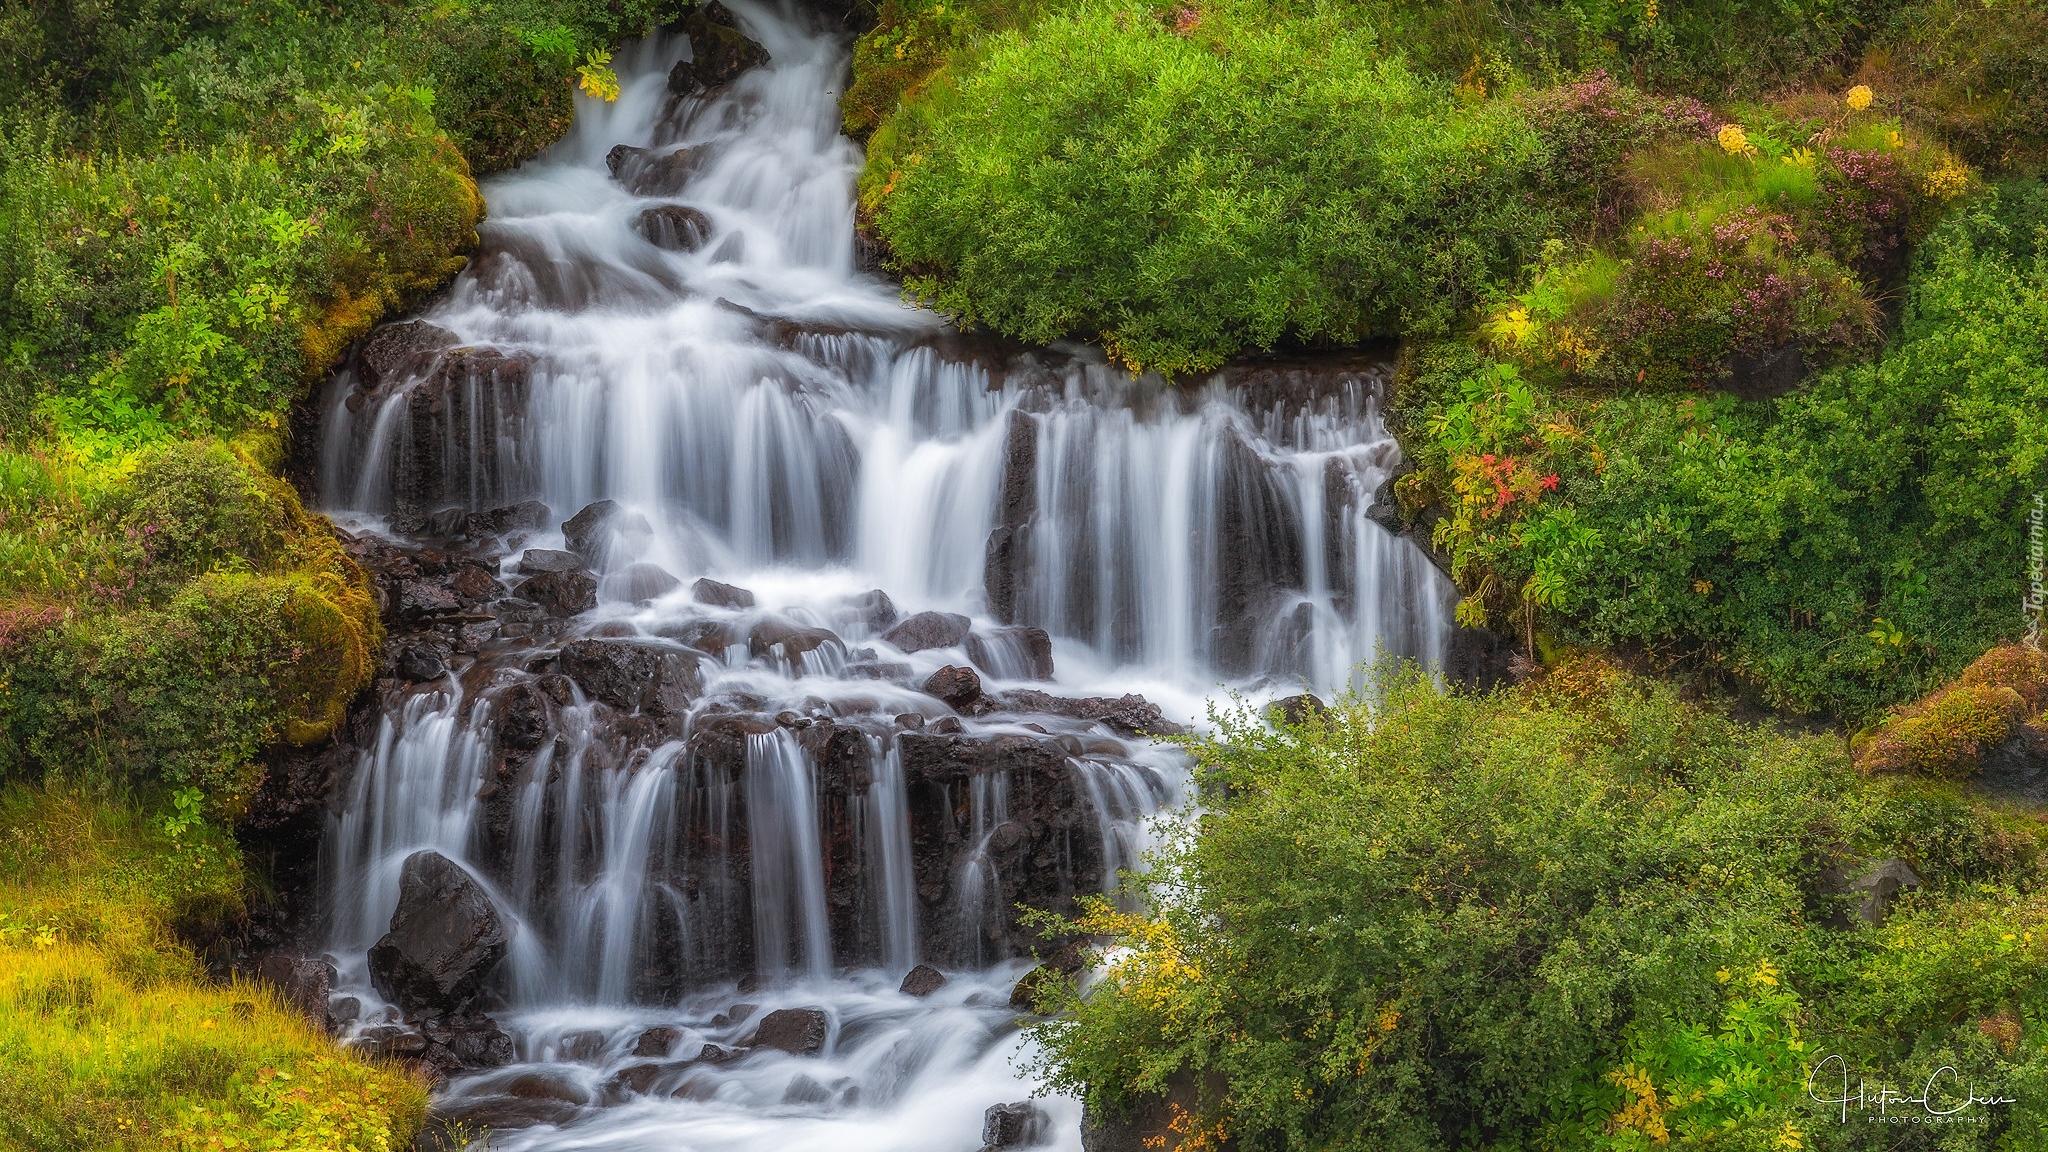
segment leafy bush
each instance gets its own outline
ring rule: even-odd
[[[1374,700],[1352,699],[1302,725],[1270,730],[1249,712],[1218,716],[1216,734],[1192,745],[1215,799],[1196,831],[1177,833],[1139,885],[1152,911],[1130,915],[1101,904],[1079,926],[1098,935],[1104,976],[1087,994],[1060,993],[1067,1015],[1036,1026],[1051,1079],[1105,1111],[1165,1096],[1184,1149],[1233,1139],[1238,1147],[1644,1149],[1653,1146],[1868,1148],[1866,1132],[1834,1123],[1804,1093],[1808,1068],[1828,1054],[1844,1054],[1877,1085],[1914,1077],[1912,1060],[1950,1039],[1956,1012],[2012,1011],[2029,1053],[1978,1080],[1984,1090],[2040,1076],[2041,1001],[2028,950],[2048,944],[2035,915],[2039,832],[1996,887],[1929,890],[1880,935],[1844,922],[1822,872],[1827,860],[1931,851],[1903,810],[1939,811],[1946,823],[1982,828],[1987,821],[1953,798],[1905,792],[1852,771],[1838,741],[1746,729],[1681,702],[1673,691],[1582,664],[1488,699],[1446,694],[1413,671],[1381,680]],[[1922,969],[1947,964],[1949,975],[1894,998]],[[1997,1147],[1993,1130],[1955,1148]],[[2047,1113],[2038,1100],[2019,1111],[2034,1125]]]
[[[1144,11],[1094,3],[993,38],[973,70],[930,98],[934,108],[873,145],[864,192],[881,232],[910,273],[908,285],[944,310],[1030,341],[1096,335],[1119,362],[1171,372],[1207,369],[1241,346],[1270,346],[1285,336],[1350,342],[1379,331],[1444,332],[1491,286],[1514,271],[1551,228],[1550,214],[1522,195],[1547,156],[1517,110],[1496,101],[1462,109],[1441,89],[1380,55],[1372,33],[1333,15],[1239,22],[1216,10],[1185,30]]]
[[[2019,512],[2048,458],[2048,280],[2015,225],[2031,222],[2039,188],[2026,184],[1996,189],[1957,211],[1929,237],[1908,290],[1902,334],[1878,363],[1824,372],[1802,392],[1764,403],[1631,395],[1594,399],[1541,385],[1470,350],[1442,349],[1414,360],[1404,403],[1422,470],[1402,483],[1405,507],[1445,502],[1451,510],[1433,529],[1468,595],[1464,619],[1513,621],[1541,611],[1553,636],[1568,643],[1639,648],[1666,662],[1681,659],[1734,673],[1774,706],[1863,720],[1952,676],[1991,645],[2019,634],[2023,565]]]

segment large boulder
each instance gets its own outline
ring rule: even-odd
[[[756,595],[746,589],[701,577],[692,586],[692,596],[697,602],[716,607],[731,609],[745,609],[755,607]]]
[[[979,698],[982,692],[982,687],[979,677],[972,668],[948,665],[929,676],[923,684],[923,691],[957,709],[965,708]]]
[[[765,48],[741,32],[733,15],[722,3],[713,0],[694,11],[683,23],[692,47],[692,59],[680,62],[672,68],[668,81],[668,90],[677,95],[691,95],[727,86],[748,70],[768,62],[770,57]]]
[[[988,635],[972,634],[967,638],[966,649],[971,661],[989,675],[1001,679],[1049,680],[1055,675],[1050,635],[1043,629],[1032,627],[998,628]]]
[[[947,977],[936,968],[928,964],[920,964],[908,971],[898,990],[903,994],[921,998],[928,996],[936,992],[948,983]]]
[[[696,252],[707,242],[713,231],[712,220],[701,210],[683,205],[665,204],[644,209],[634,220],[633,229],[655,247],[671,251]]]
[[[408,1014],[438,1016],[459,1014],[476,1002],[490,973],[506,953],[510,941],[498,913],[485,891],[462,867],[434,850],[423,850],[410,856],[403,865],[399,900],[388,931],[367,953],[373,988]]]
[[[563,524],[562,529],[568,549],[601,570],[613,559],[629,561],[638,558],[652,538],[652,526],[645,516],[625,509],[615,501],[607,499],[595,502],[585,507]]]
[[[1051,1132],[1050,1118],[1034,1102],[1028,1100],[990,1106],[985,1113],[982,1152],[1001,1152],[999,1150],[1036,1147],[1048,1143]]]
[[[960,645],[970,632],[972,622],[968,617],[951,613],[929,611],[918,613],[901,621],[884,634],[882,639],[907,653]]]
[[[677,195],[701,168],[708,156],[708,147],[704,145],[679,148],[664,152],[619,143],[607,153],[606,164],[611,176],[635,196],[668,197]]]
[[[519,589],[520,597],[539,605],[552,616],[569,617],[596,608],[598,583],[585,571],[545,571],[527,579]]]
[[[828,1018],[824,1009],[816,1007],[775,1010],[763,1017],[752,1043],[757,1048],[773,1048],[798,1056],[815,1056],[822,1052],[828,1036]]]
[[[565,645],[557,658],[561,671],[577,683],[587,695],[623,712],[645,711],[657,715],[682,715],[703,689],[695,658],[674,649],[617,639],[585,639]]]
[[[665,596],[681,587],[681,581],[659,566],[644,562],[636,562],[619,571],[606,576],[600,583],[600,591],[605,600],[643,605]]]

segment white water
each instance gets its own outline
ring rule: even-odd
[[[541,159],[487,183],[486,249],[425,318],[474,344],[533,357],[525,414],[468,427],[471,462],[436,497],[475,510],[538,497],[561,519],[604,497],[646,516],[651,533],[615,537],[608,568],[651,562],[684,582],[651,604],[606,598],[580,625],[638,633],[705,618],[748,626],[768,611],[841,637],[796,658],[751,657],[742,645],[705,667],[706,695],[751,693],[765,712],[947,716],[947,706],[894,682],[841,676],[856,646],[911,667],[910,683],[967,658],[959,647],[900,655],[869,632],[851,599],[881,588],[902,612],[953,610],[993,629],[983,566],[1000,507],[1012,413],[1030,412],[1035,459],[1014,620],[1052,633],[1058,695],[1145,695],[1185,721],[1230,683],[1254,696],[1340,690],[1378,651],[1442,660],[1450,590],[1420,554],[1363,517],[1364,499],[1326,508],[1330,461],[1367,497],[1399,460],[1367,384],[1309,403],[1255,411],[1220,382],[1177,390],[1112,371],[1082,348],[1041,355],[1032,371],[1002,373],[942,354],[943,322],[901,304],[893,285],[855,273],[852,190],[860,153],[836,131],[846,45],[789,13],[737,0],[729,4],[774,59],[716,98],[669,111],[663,79],[685,44],[660,39],[621,55],[622,98],[609,106],[580,97],[571,135]],[[786,727],[750,738],[739,782],[695,776],[675,741],[617,756],[590,728],[591,706],[578,694],[512,804],[510,870],[493,878],[475,858],[492,763],[490,684],[471,676],[414,693],[385,717],[322,850],[342,984],[369,999],[362,954],[390,922],[403,858],[422,846],[471,863],[514,932],[498,1019],[516,1038],[522,1064],[458,1080],[449,1093],[483,1098],[540,1065],[593,1098],[649,1024],[684,1027],[676,1058],[746,1033],[712,1018],[735,1002],[828,1008],[833,1036],[822,1059],[757,1053],[734,1065],[694,1067],[672,1095],[584,1109],[570,1122],[499,1134],[495,1149],[973,1149],[987,1105],[1026,1097],[1008,991],[1026,965],[982,950],[998,877],[983,847],[1009,815],[1006,773],[972,779],[958,931],[982,960],[928,1001],[897,994],[896,980],[937,942],[919,939],[903,762],[892,736],[869,736],[873,780],[849,817],[868,876],[881,970],[833,967],[817,766]],[[338,386],[328,415],[321,485],[339,520],[376,529],[398,508],[391,470],[404,453],[404,397],[351,413]],[[1186,775],[1170,752],[1137,746],[1118,759],[1073,758],[1110,874],[1139,866],[1149,816],[1182,801]],[[603,157],[619,143],[709,146],[708,161],[675,199],[710,216],[714,235],[693,254],[657,250],[631,229],[649,203],[608,178]],[[702,845],[741,836],[751,845],[749,934],[763,990],[739,996],[715,944],[740,918],[740,890],[671,883]],[[653,953],[690,979],[681,1003],[654,1008],[634,982]],[[760,607],[731,612],[692,603],[689,582],[705,575],[753,590]],[[589,1027],[607,1034],[596,1063],[559,1062],[561,1037]],[[1078,1147],[1077,1104],[1052,1099],[1059,1147]],[[1101,736],[1087,724],[1042,717],[1047,731]],[[998,650],[993,671],[1021,679],[1023,668]],[[1020,731],[1013,717],[968,731]]]

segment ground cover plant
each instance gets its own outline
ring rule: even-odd
[[[1446,693],[1412,668],[1382,677],[1372,700],[1354,698],[1294,725],[1244,711],[1220,715],[1214,735],[1191,744],[1214,799],[1139,881],[1151,912],[1101,905],[1079,925],[1103,942],[1104,978],[1084,995],[1057,987],[1043,1006],[1064,1013],[1036,1027],[1051,1079],[1108,1115],[1149,1098],[1169,1101],[1166,1146],[1264,1148],[2029,1148],[2048,1132],[2038,1087],[2048,1072],[2040,825],[1919,777],[1864,776],[1851,767],[1842,741],[1744,727],[1681,701],[1672,689],[1583,662],[1490,698]],[[2017,1096],[1984,1124],[1902,1134],[1813,1101],[1806,1077],[1833,1055],[1874,1084],[1918,1087],[1927,1070],[1949,1064],[1982,1095]],[[1926,882],[1875,927],[1852,910],[1836,879],[1887,858],[1906,858]]]
[[[219,932],[241,913],[243,881],[234,839],[203,820],[196,788],[154,820],[81,794],[11,785],[0,793],[0,1084],[9,1104],[0,1114],[0,1142],[18,1149],[320,1149],[391,1152],[407,1147],[424,1114],[425,1089],[405,1071],[344,1055],[264,986],[208,983],[195,956],[177,937]]]

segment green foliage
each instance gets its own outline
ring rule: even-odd
[[[1380,679],[1373,699],[1350,699],[1300,726],[1270,730],[1249,710],[1217,717],[1215,735],[1192,743],[1212,798],[1197,831],[1175,834],[1140,885],[1152,911],[1130,916],[1099,906],[1076,927],[1097,934],[1104,977],[1089,992],[1064,994],[1066,1015],[1035,1027],[1052,1081],[1106,1110],[1164,1094],[1181,1111],[1173,1130],[1211,1147],[1219,1133],[1243,1148],[1495,1149],[1792,1148],[1867,1148],[1896,1135],[1830,1122],[1804,1092],[1809,1067],[1825,1054],[1844,1054],[1874,1085],[1924,1077],[1916,1062],[1955,1040],[1957,1016],[2006,1010],[2023,1037],[1997,1062],[1976,1060],[1980,1089],[2006,1089],[2037,1080],[2043,1005],[2029,950],[2048,946],[2039,918],[2039,830],[2026,830],[2027,851],[1969,865],[1995,881],[1981,889],[1936,863],[1938,827],[1974,828],[1980,846],[1997,841],[1990,818],[1949,794],[1922,793],[1853,772],[1838,740],[1747,729],[1681,702],[1672,690],[1574,664],[1514,693],[1481,698],[1445,694],[1412,670]],[[1847,917],[1822,874],[1839,855],[1904,855],[1923,865],[1932,887],[1880,934]],[[1943,1148],[2003,1148],[1991,1127]]]
[[[180,792],[163,819],[69,794],[11,786],[0,791],[0,1086],[9,1106],[0,1116],[0,1145],[24,1150],[317,1149],[394,1152],[405,1147],[424,1116],[425,1091],[405,1073],[340,1054],[265,987],[210,983],[193,955],[171,932],[210,933],[241,912],[241,862],[231,836],[198,818],[194,796]]]
[[[935,109],[872,146],[866,187],[879,229],[911,274],[908,285],[946,311],[1027,340],[1099,335],[1112,356],[1127,365],[1176,372],[1207,369],[1241,346],[1270,346],[1283,337],[1347,341],[1386,331],[1443,332],[1498,279],[1512,274],[1550,227],[1549,214],[1522,196],[1545,159],[1539,140],[1512,108],[1493,102],[1461,109],[1442,88],[1379,56],[1373,33],[1331,14],[1264,20],[1211,10],[1186,33],[1145,11],[1095,3],[992,39],[975,69],[932,98]]]
[[[1878,363],[1824,372],[1806,390],[1768,403],[1630,395],[1595,399],[1546,388],[1515,399],[1491,395],[1483,355],[1447,350],[1419,359],[1410,375],[1407,420],[1427,431],[1417,451],[1423,467],[1402,494],[1411,509],[1442,499],[1452,511],[1434,529],[1472,599],[1466,616],[1513,619],[1533,593],[1556,587],[1546,628],[1570,643],[1631,647],[1729,670],[1775,706],[1862,720],[1949,677],[1995,642],[2017,636],[2024,567],[2018,513],[2048,461],[2048,273],[2028,251],[2040,242],[2014,225],[2031,221],[2039,190],[2027,184],[1994,190],[1959,211],[1929,238],[1910,287],[1902,334]],[[1539,499],[1502,499],[1482,473],[1511,459],[1522,473],[1559,478]]]
[[[2048,8],[2031,2],[1989,3],[1979,0],[1918,0],[1901,12],[1889,51],[1872,55],[1862,73],[1910,119],[1934,130],[1974,162],[2000,168],[2038,173],[2048,160],[2048,88],[2041,82],[2048,73]]]

